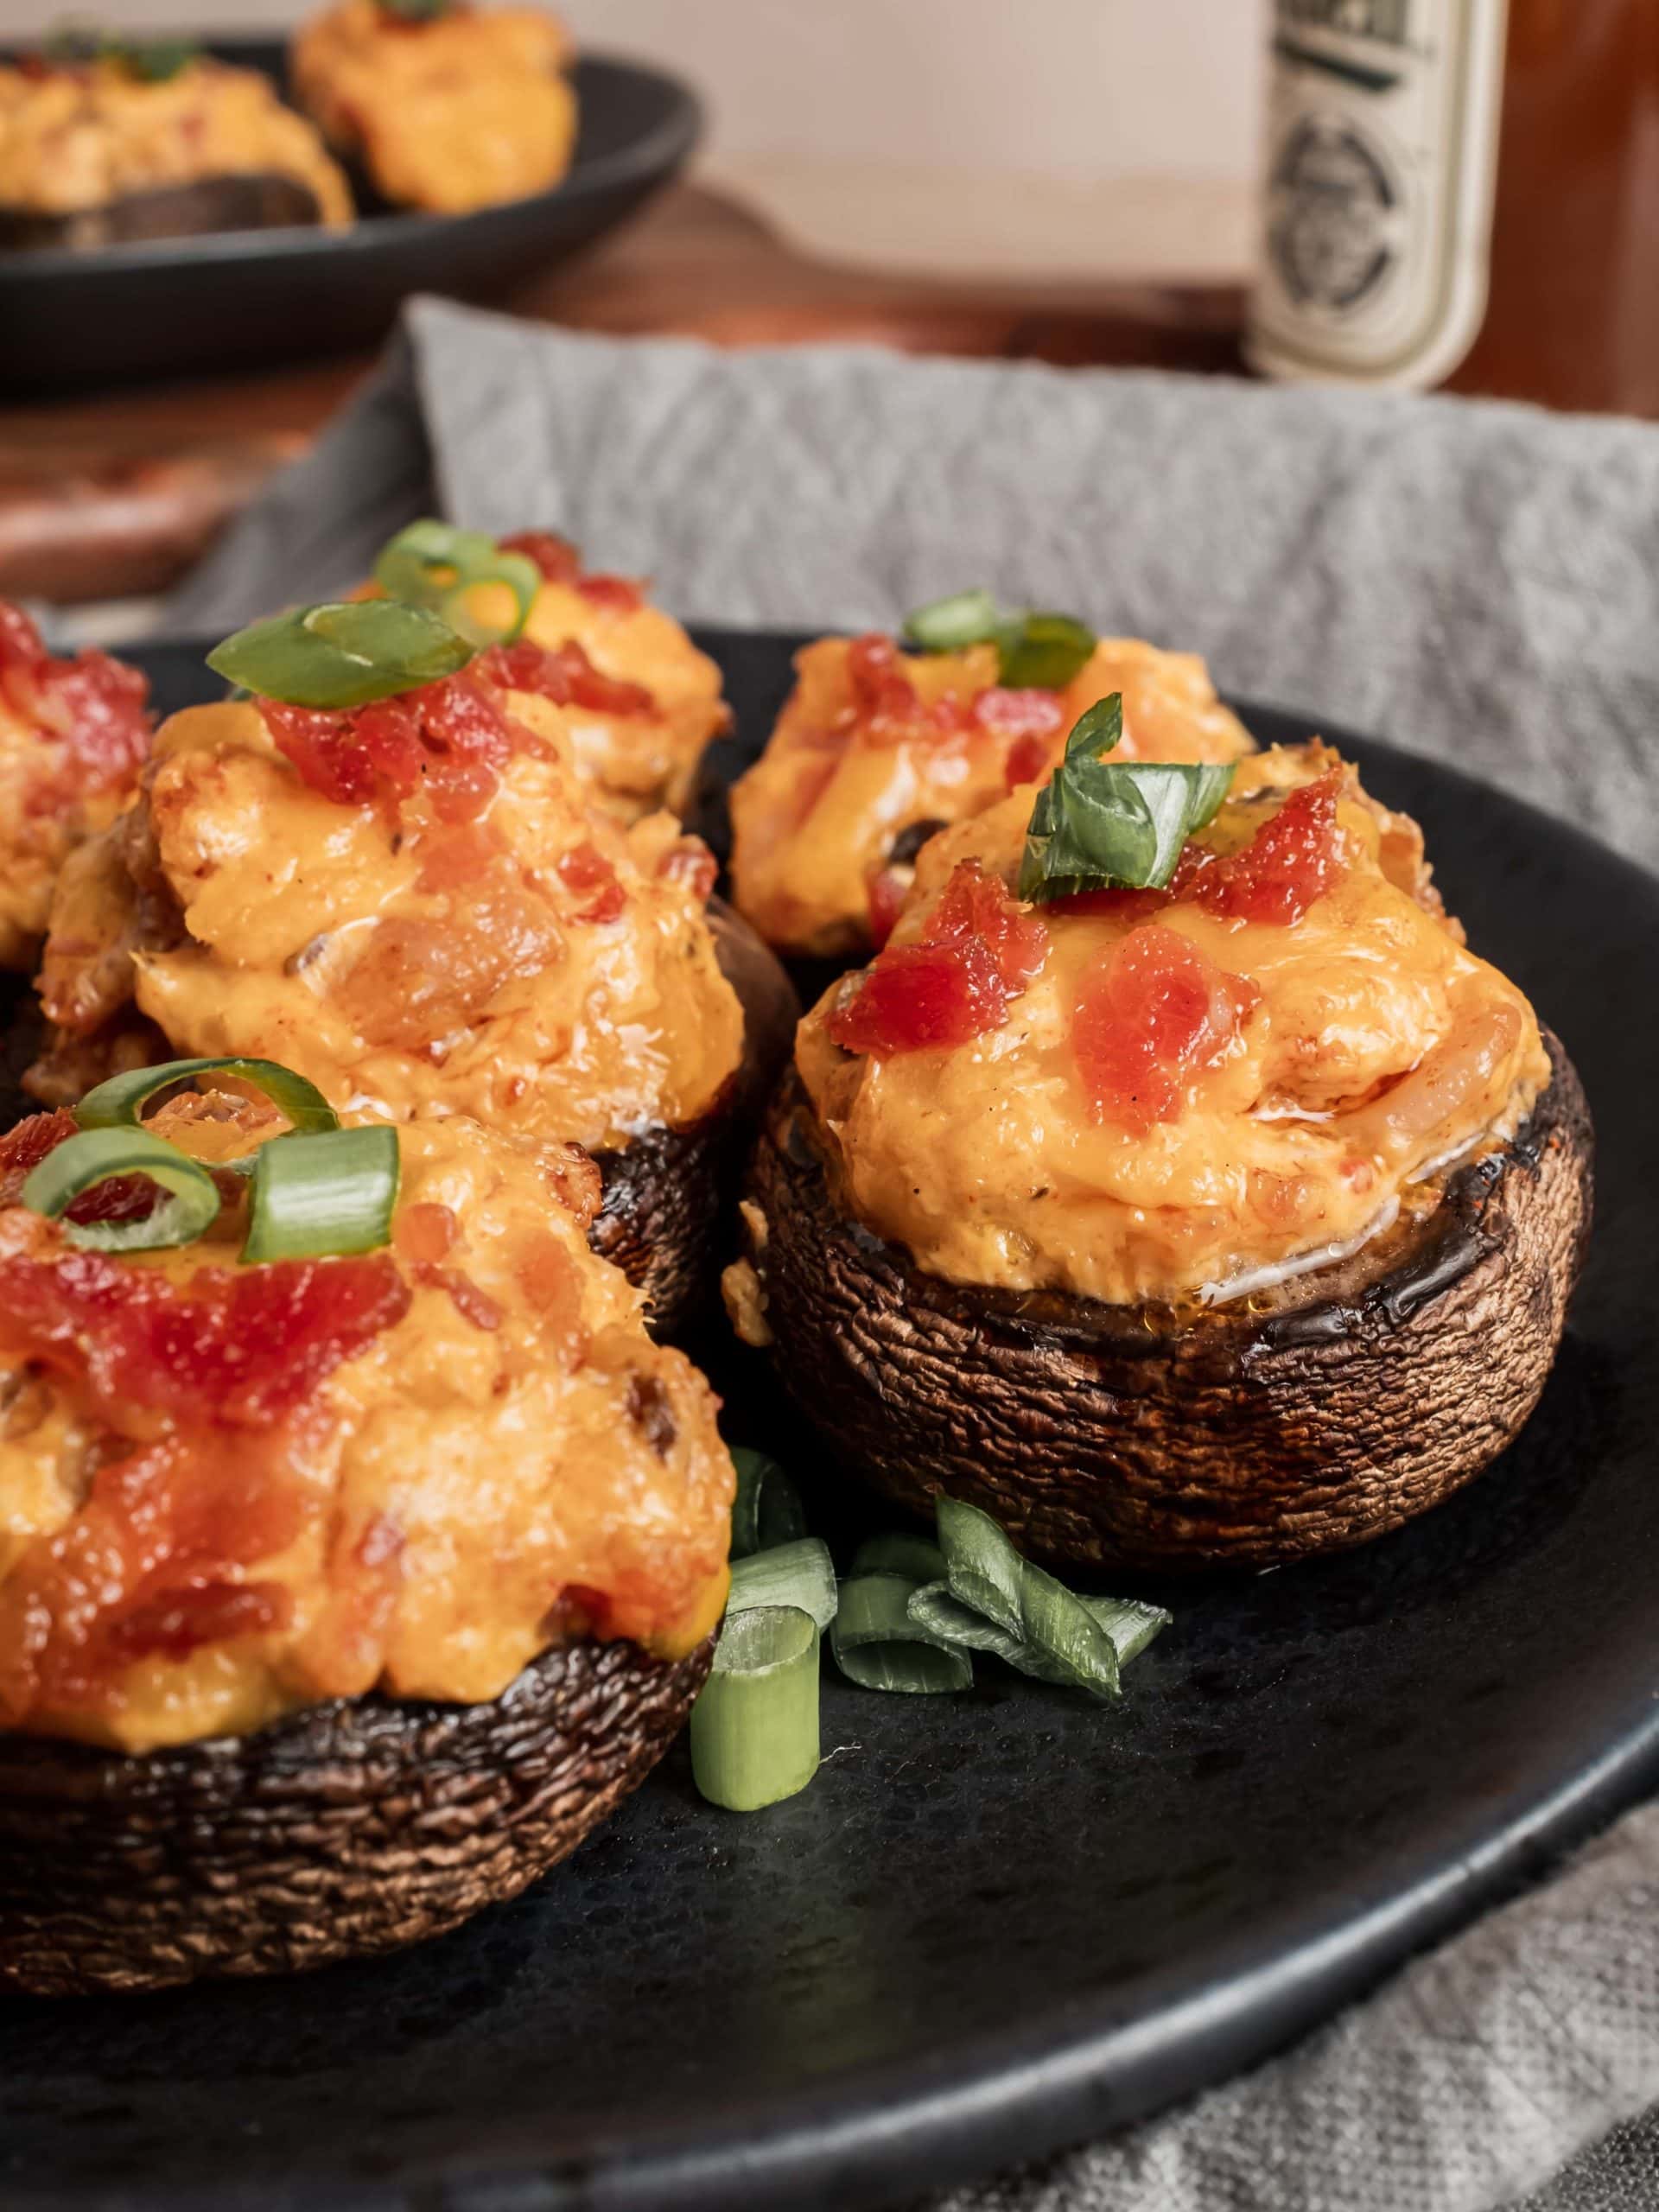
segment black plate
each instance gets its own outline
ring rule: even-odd
[[[1378,794],[1423,820],[1450,903],[1562,1033],[1586,1081],[1601,1138],[1599,1224],[1567,1344],[1538,1416],[1497,1469],[1421,1522],[1349,1558],[1178,1590],[1178,1622],[1132,1671],[1125,1706],[1109,1714],[992,1669],[969,1698],[905,1700],[825,1681],[825,1766],[804,1796],[748,1819],[720,1815],[696,1800],[680,1749],[609,1827],[535,1891],[421,1952],[307,1979],[126,2000],[0,2004],[0,2190],[8,2204],[365,2206],[530,2212],[530,2208],[823,2208],[844,2212],[1122,2123],[1256,2058],[1510,1888],[1659,1777],[1659,1484],[1653,1438],[1659,1416],[1659,1207],[1651,1157],[1659,1037],[1639,989],[1640,951],[1659,941],[1659,882],[1504,795],[1378,745],[1343,737]],[[749,748],[786,684],[788,641],[714,634]],[[804,1471],[810,1457],[754,1370],[726,1354],[720,1372],[733,1440],[768,1442]],[[188,652],[149,655],[166,703],[212,691]],[[839,1538],[869,1515],[820,1468],[813,1512]],[[1305,718],[1245,709],[1263,738],[1306,734]]]
[[[309,228],[253,231],[93,251],[0,254],[0,390],[16,391],[108,385],[164,373],[195,373],[280,362],[367,346],[383,336],[406,296],[421,290],[474,301],[495,298],[607,232],[678,171],[698,137],[702,113],[696,96],[678,78],[636,62],[585,54],[574,72],[582,121],[573,167],[557,188],[457,218],[411,213],[370,213],[343,233]],[[213,39],[211,52],[284,81],[283,48],[269,40]]]

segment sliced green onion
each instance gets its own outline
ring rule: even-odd
[[[277,1063],[256,1058],[207,1058],[177,1060],[114,1076],[86,1093],[73,1113],[81,1129],[142,1127],[144,1109],[161,1092],[176,1084],[209,1075],[225,1075],[244,1082],[258,1090],[289,1120],[294,1134],[312,1135],[339,1128],[339,1118],[319,1090],[305,1078]],[[242,1172],[251,1172],[252,1157],[229,1164]]]
[[[451,676],[474,657],[475,645],[428,610],[393,598],[320,605],[294,610],[248,626],[223,642],[206,657],[210,668],[257,696],[309,709],[346,710]]]
[[[842,1584],[839,1607],[830,1634],[832,1653],[841,1671],[861,1688],[904,1694],[929,1694],[962,1691],[972,1688],[972,1662],[965,1649],[936,1642],[909,1614],[908,1602],[913,1586],[905,1576],[867,1573]]]
[[[924,1633],[942,1643],[986,1652],[1016,1666],[1024,1647],[1019,1635],[1007,1630],[952,1594],[948,1584],[942,1579],[912,1589],[906,1606],[912,1619]]]
[[[731,1557],[737,1560],[806,1535],[806,1518],[798,1491],[781,1466],[766,1453],[740,1446],[730,1452],[738,1478],[732,1514]]]
[[[105,1251],[158,1249],[188,1244],[210,1227],[220,1211],[220,1194],[208,1172],[175,1147],[143,1130],[122,1128],[83,1131],[58,1146],[33,1168],[19,1193],[22,1205],[60,1223],[65,1240],[84,1249]],[[111,1179],[144,1176],[158,1188],[158,1203],[143,1219],[78,1224],[64,1218],[68,1208],[87,1193]]]
[[[270,1141],[257,1154],[252,1176],[248,1234],[239,1258],[245,1263],[364,1253],[389,1243],[399,1182],[399,1152],[397,1129],[382,1125],[308,1135],[289,1135]]]
[[[523,632],[542,582],[537,565],[524,556],[505,552],[485,532],[464,531],[429,518],[412,524],[388,542],[375,563],[374,578],[391,598],[435,612],[454,630],[476,645],[514,639]],[[468,594],[477,587],[499,583],[512,594],[515,614],[507,628],[480,623],[467,606]]]
[[[819,1631],[810,1614],[793,1607],[766,1606],[741,1611],[726,1620],[711,1671],[690,1714],[690,1739],[694,1779],[708,1801],[734,1811],[754,1811],[794,1795],[810,1781],[819,1764]]]
[[[1072,728],[1061,765],[1037,795],[1027,834],[1018,885],[1020,898],[1045,901],[1099,887],[1162,888],[1172,878],[1186,840],[1214,817],[1231,785],[1234,765],[1107,761],[1100,756],[1116,747],[1122,737],[1122,695],[1115,693],[1092,706]]]
[[[978,1643],[1023,1671],[1108,1700],[1121,1694],[1118,1652],[1113,1637],[1081,1599],[1051,1575],[1022,1557],[995,1517],[964,1502],[940,1495],[937,1501],[937,1521],[950,1598],[984,1617],[1008,1640],[1006,1648]],[[941,1631],[948,1619],[935,1596],[920,1604],[918,1624]]]
[[[808,1613],[821,1631],[829,1628],[837,1610],[836,1579],[829,1548],[818,1538],[805,1537],[763,1550],[734,1562],[726,1618],[759,1607],[791,1607]]]
[[[927,652],[943,652],[963,650],[975,644],[996,640],[1004,619],[991,592],[982,588],[951,594],[909,613],[903,625],[903,637]]]
[[[1121,1669],[1140,1656],[1162,1630],[1172,1624],[1173,1616],[1162,1607],[1140,1601],[1084,1597],[1079,1601],[1113,1639]]]
[[[1033,611],[1026,615],[1016,633],[1002,642],[1000,671],[1001,683],[1008,688],[1062,690],[1082,670],[1094,652],[1097,640],[1094,632],[1075,618],[1061,613]]]
[[[999,682],[1005,687],[1061,690],[1073,680],[1094,652],[1097,641],[1095,632],[1075,617],[1049,611],[1003,611],[988,591],[982,588],[953,594],[914,612],[906,619],[902,634],[908,642],[930,653],[961,651],[979,643],[995,643],[999,652]]]
[[[908,1531],[881,1534],[863,1541],[855,1556],[849,1579],[871,1574],[899,1574],[918,1585],[942,1580],[945,1573],[944,1554],[933,1540]]]
[[[939,1547],[945,1560],[945,1573],[951,1594],[1014,1637],[1022,1636],[1024,1561],[995,1517],[966,1503],[940,1492],[935,1502]]]

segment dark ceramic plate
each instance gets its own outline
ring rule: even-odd
[[[371,346],[385,334],[406,296],[423,290],[472,301],[496,298],[605,233],[678,172],[699,135],[701,108],[689,87],[670,74],[637,63],[588,54],[574,72],[582,118],[573,167],[557,188],[458,218],[391,212],[365,215],[344,233],[308,227],[258,230],[94,250],[0,254],[0,390],[16,391],[102,386],[156,375],[257,366]],[[283,48],[268,40],[213,39],[212,52],[284,81]]]
[[[1124,1706],[1109,1714],[986,1666],[971,1697],[915,1700],[862,1694],[826,1675],[823,1770],[804,1796],[749,1819],[720,1815],[695,1797],[682,1748],[608,1827],[535,1891],[421,1952],[312,1978],[125,2000],[0,2005],[0,2193],[9,2206],[448,2207],[453,2212],[788,2206],[846,2212],[1123,2123],[1259,2057],[1510,1889],[1659,1777],[1658,1207],[1652,1153],[1659,1029],[1630,998],[1638,950],[1659,942],[1659,882],[1502,794],[1378,745],[1351,741],[1375,791],[1422,819],[1451,904],[1560,1032],[1585,1077],[1601,1137],[1599,1224],[1567,1344],[1537,1417],[1498,1467],[1418,1524],[1345,1559],[1176,1589],[1177,1623],[1132,1670]],[[767,1443],[810,1475],[818,1522],[838,1541],[870,1520],[777,1412],[757,1370],[719,1357],[731,1438]],[[741,730],[726,765],[757,743],[788,678],[786,640],[715,635]],[[149,656],[165,704],[211,690],[188,652]],[[1301,717],[1244,709],[1262,737],[1306,734]]]

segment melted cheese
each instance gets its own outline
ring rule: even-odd
[[[1048,950],[1037,977],[1009,1007],[1007,1024],[961,1046],[874,1060],[842,1054],[825,1034],[827,1015],[850,982],[835,987],[802,1024],[798,1062],[831,1141],[846,1200],[860,1219],[949,1281],[1016,1289],[1056,1288],[1121,1304],[1230,1294],[1251,1274],[1363,1241],[1401,1205],[1433,1200],[1421,1180],[1450,1157],[1513,1132],[1548,1077],[1533,1009],[1514,984],[1466,950],[1433,899],[1414,896],[1417,847],[1402,820],[1375,807],[1350,779],[1337,815],[1350,865],[1339,881],[1292,926],[1224,918],[1191,903],[1163,907],[1157,923],[1189,938],[1217,969],[1250,979],[1262,996],[1230,1051],[1189,1079],[1180,1111],[1141,1135],[1089,1116],[1074,1051],[1073,1024],[1080,977],[1132,926],[1123,917],[1047,914]],[[926,847],[896,942],[915,937],[954,865],[970,856],[1007,879],[1015,873],[1036,787],[1028,787]],[[1276,792],[1313,776],[1334,756],[1278,752],[1248,764],[1206,840],[1224,852],[1246,842]]]
[[[443,1259],[498,1311],[493,1329],[467,1318],[442,1281],[416,1282],[408,1315],[338,1369],[276,1440],[281,1473],[304,1497],[301,1534],[282,1551],[235,1570],[242,1581],[281,1584],[292,1596],[292,1620],[281,1630],[206,1645],[182,1658],[146,1657],[118,1670],[91,1704],[34,1717],[31,1727],[137,1751],[252,1727],[298,1706],[380,1688],[394,1694],[467,1701],[491,1699],[563,1632],[564,1592],[582,1592],[575,1621],[602,1605],[602,1632],[677,1656],[707,1634],[723,1605],[733,1469],[715,1427],[715,1400],[689,1361],[648,1341],[636,1292],[588,1248],[564,1159],[454,1118],[404,1128],[400,1222],[417,1208],[447,1207],[460,1231]],[[7,1580],[83,1509],[93,1470],[121,1448],[75,1402],[68,1382],[0,1357],[0,1641],[5,1633]],[[200,1267],[233,1267],[240,1223],[186,1250],[127,1260],[185,1284]],[[0,1214],[0,1255],[55,1251],[56,1230],[17,1209]],[[365,1612],[354,1563],[370,1531],[383,1554],[396,1551],[383,1608]],[[202,1157],[223,1156],[225,1146],[164,1109],[162,1130]],[[562,1289],[552,1306],[535,1290],[550,1266]],[[154,1433],[155,1417],[134,1408],[131,1433]],[[227,1432],[217,1450],[264,1450]]]
[[[870,944],[868,878],[887,863],[896,836],[914,823],[963,822],[1006,795],[1009,753],[1020,725],[995,718],[946,733],[873,728],[861,712],[849,670],[849,640],[824,638],[797,655],[798,680],[761,759],[731,790],[734,902],[768,942],[802,953],[832,955]],[[1103,639],[1058,700],[1049,757],[1058,757],[1065,734],[1086,709],[1115,690],[1124,696],[1122,758],[1227,760],[1249,749],[1249,734],[1216,696],[1202,659],[1129,639]],[[952,701],[967,709],[997,685],[997,652],[988,644],[955,653],[899,656],[899,667],[925,706]]]
[[[404,1119],[424,1109],[468,1113],[488,1123],[602,1148],[652,1126],[690,1123],[709,1109],[742,1057],[742,1010],[720,971],[700,900],[683,883],[655,872],[678,828],[660,814],[625,831],[588,809],[551,707],[515,692],[507,709],[543,738],[546,753],[517,753],[507,763],[479,832],[500,847],[479,879],[423,888],[429,859],[445,836],[418,795],[395,810],[339,804],[308,787],[276,747],[257,707],[227,703],[181,713],[158,734],[145,804],[160,872],[182,912],[183,944],[125,955],[134,1001],[179,1055],[258,1054],[301,1069],[338,1106]],[[68,876],[54,916],[44,998],[53,1019],[71,1027],[78,1007],[107,1015],[110,993],[92,988],[130,935],[130,912],[111,891],[121,855],[105,852]],[[626,898],[618,919],[588,922],[556,873],[560,858],[587,844],[607,860]]]

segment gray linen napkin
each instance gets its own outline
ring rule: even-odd
[[[807,628],[892,624],[904,609],[971,582],[1206,654],[1224,690],[1319,711],[1503,782],[1643,860],[1659,861],[1659,429],[1513,407],[1016,365],[905,361],[861,348],[725,353],[690,343],[618,343],[417,302],[377,380],[302,461],[277,481],[171,603],[168,629],[223,631],[288,601],[323,597],[359,577],[388,531],[430,509],[491,531],[548,524],[575,537],[595,566],[653,575],[661,600],[688,619]],[[950,2212],[1491,2212],[1543,2185],[1531,2212],[1626,2212],[1659,2200],[1659,2124],[1636,2118],[1659,2091],[1659,1808],[1634,1812],[1550,1884],[1490,1915],[1289,2053],[1162,2119],[1004,2182],[935,2201]]]

